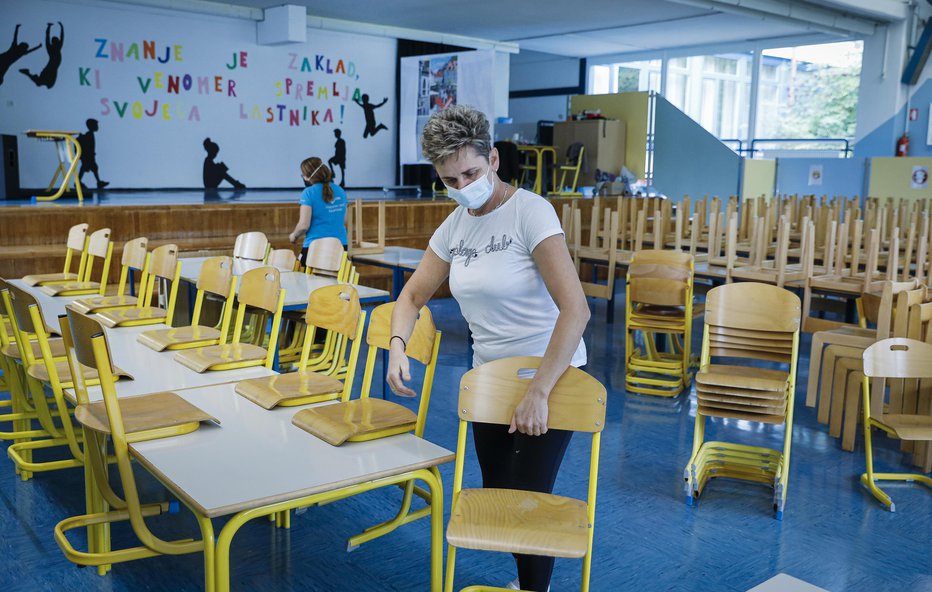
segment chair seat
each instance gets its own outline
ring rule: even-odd
[[[137,336],[137,342],[157,351],[162,351],[169,348],[177,349],[211,345],[218,343],[220,336],[220,331],[212,327],[200,326],[187,326],[183,327],[162,329],[147,331]]]
[[[292,423],[334,446],[338,446],[348,440],[367,440],[406,432],[414,429],[418,416],[407,408],[391,402],[369,397],[330,405],[324,405],[299,411],[292,419]]]
[[[235,387],[236,392],[265,409],[271,409],[276,406],[291,400],[333,394],[340,394],[344,387],[343,382],[330,376],[303,370],[302,371],[241,381]]]
[[[26,371],[28,375],[42,382],[50,382],[50,377],[48,369],[44,362],[39,362],[28,367]],[[55,369],[60,383],[73,383],[69,364],[67,360],[60,360],[55,362]],[[83,369],[83,374],[86,381],[96,380],[99,377],[96,369],[82,365]]]
[[[112,328],[128,322],[143,321],[162,322],[167,317],[167,310],[156,307],[135,307],[133,308],[104,310],[100,312],[96,313],[99,320],[106,326]]]
[[[787,372],[776,370],[745,366],[739,366],[719,364],[713,364],[696,374],[696,384],[742,389],[781,392],[785,391],[789,376]]]
[[[932,441],[932,416],[897,414],[882,415],[881,422],[895,431],[897,435],[901,440],[915,441]]]
[[[57,272],[59,273],[35,274],[26,276],[21,279],[27,286],[34,286],[43,285],[48,283],[77,281],[78,277],[76,273],[67,273]]]
[[[147,430],[171,427],[193,422],[211,421],[219,424],[215,418],[183,399],[174,392],[161,392],[147,395],[120,398],[119,403],[125,431],[131,433]],[[79,406],[75,409],[75,418],[83,425],[92,430],[107,434],[111,433],[104,400]]]
[[[182,351],[177,354],[174,359],[183,365],[200,373],[217,366],[236,363],[255,362],[255,364],[245,364],[249,365],[259,365],[264,362],[268,353],[266,349],[256,345],[244,343],[223,344]]]
[[[47,340],[53,357],[60,358],[65,356],[66,352],[63,340],[59,338]],[[16,343],[11,343],[2,349],[2,354],[13,359],[21,359],[21,353]],[[30,345],[34,357],[38,359],[43,358],[38,341],[32,341]]]
[[[698,406],[698,412],[703,415],[711,417],[716,417],[747,420],[778,425],[785,423],[785,415],[780,414],[776,415],[752,413],[752,412],[712,407],[700,403]]]
[[[101,296],[73,301],[68,306],[80,312],[87,314],[100,310],[110,308],[131,307],[135,307],[137,300],[136,296],[124,295],[116,295],[114,296]]]
[[[587,518],[587,506],[583,501],[551,494],[507,489],[464,489],[460,493],[452,510],[446,536],[449,543],[454,547],[555,557],[578,558],[585,556],[588,544],[589,526]]]
[[[61,294],[92,293],[97,292],[100,288],[99,282],[75,282],[56,283],[43,285],[39,288],[41,292],[51,296],[57,296]]]

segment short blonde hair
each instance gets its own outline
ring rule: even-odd
[[[492,145],[489,122],[482,112],[472,107],[463,105],[454,105],[432,115],[424,127],[421,138],[422,154],[434,164],[438,164],[466,148],[471,147],[481,156],[488,160]]]

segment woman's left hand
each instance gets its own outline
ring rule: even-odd
[[[547,433],[548,409],[547,395],[529,391],[519,403],[512,417],[509,433],[517,431],[528,435],[537,436]]]

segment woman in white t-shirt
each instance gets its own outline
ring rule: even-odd
[[[474,341],[474,366],[509,356],[543,356],[543,361],[508,426],[473,424],[474,440],[485,487],[510,488],[551,493],[571,432],[547,429],[548,399],[551,389],[568,366],[586,365],[586,350],[582,338],[590,313],[553,206],[541,197],[503,182],[498,176],[499,154],[492,146],[488,121],[482,113],[468,106],[454,106],[433,115],[423,129],[422,148],[458,206],[436,230],[420,265],[403,289],[394,308],[388,372],[388,384],[397,395],[416,395],[404,382],[410,379],[408,360],[404,351],[419,309],[426,304],[442,282],[449,277],[451,291],[469,325]],[[521,590],[547,591],[553,566],[553,558],[515,555]]]

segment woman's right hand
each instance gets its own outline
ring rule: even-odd
[[[387,381],[393,393],[405,397],[416,397],[417,393],[408,387],[405,382],[411,379],[409,364],[409,360],[399,339],[393,339],[390,345],[389,354],[389,359],[387,369]]]

